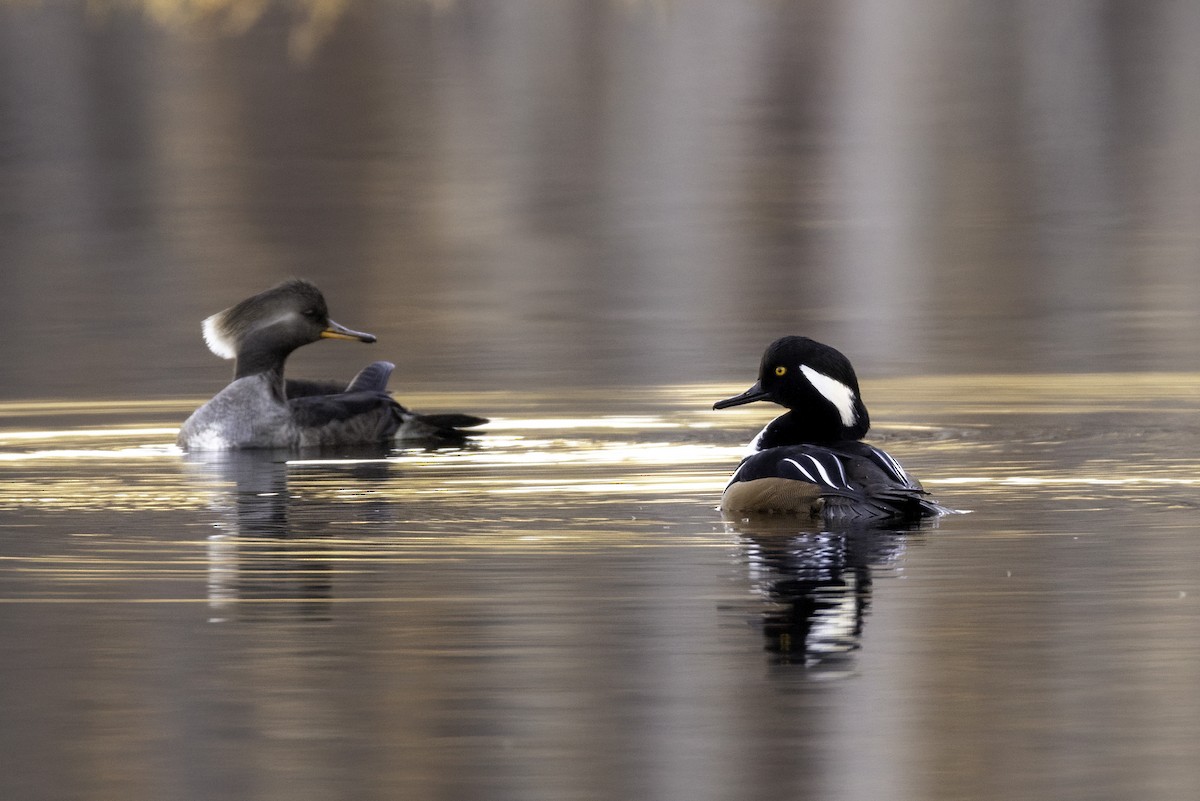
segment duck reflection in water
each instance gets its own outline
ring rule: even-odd
[[[302,514],[296,514],[302,501],[291,496],[288,486],[288,465],[285,454],[275,451],[227,451],[186,455],[188,470],[210,493],[212,508],[218,513],[217,532],[208,536],[208,596],[212,622],[224,622],[235,616],[243,620],[277,619],[281,616],[310,621],[330,620],[333,595],[332,553],[336,545],[319,509],[305,507]],[[350,461],[327,469],[339,470],[339,481],[348,470],[353,481],[388,476],[388,465],[381,461]]]
[[[766,648],[782,664],[799,664],[811,667],[837,667],[860,647],[872,596],[874,570],[894,568],[902,557],[917,526],[860,525],[803,529],[795,519],[761,515],[727,521],[726,526],[739,536],[752,586],[766,600],[760,617]]]

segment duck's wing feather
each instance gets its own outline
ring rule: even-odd
[[[407,437],[410,430],[421,429],[426,437],[430,432],[435,436],[465,436],[459,429],[480,426],[490,421],[486,418],[460,413],[425,414],[414,412],[400,405],[404,422],[398,436]],[[364,391],[385,391],[395,365],[386,361],[377,361],[364,368],[350,383],[347,392]]]
[[[383,442],[394,439],[412,444],[459,445],[467,441],[471,433],[460,429],[478,426],[489,421],[485,418],[456,413],[424,415],[407,410],[385,392],[357,391],[336,394],[304,396],[289,399],[293,420],[303,431],[306,443],[314,445]]]
[[[377,361],[368,365],[359,372],[345,389],[346,392],[369,391],[385,391],[391,375],[395,368],[393,363],[386,361]]]
[[[305,443],[313,445],[381,442],[389,438],[400,425],[402,410],[385,392],[360,391],[290,398],[288,402],[294,423],[301,429]]]
[[[732,477],[730,483],[770,478],[782,478],[801,481],[815,485],[823,492],[852,492],[845,461],[837,452],[822,446],[804,444],[770,448],[757,452],[744,459]]]
[[[882,473],[883,482],[904,490],[922,492],[922,486],[909,476],[900,463],[891,455],[880,449],[860,441],[846,441],[831,447],[830,452],[836,454],[848,464],[860,465],[859,459],[864,460],[862,481],[877,484],[880,477],[875,471]]]
[[[381,392],[385,391],[391,375],[395,368],[393,363],[385,361],[376,361],[365,367],[346,385],[336,381],[303,379],[286,379],[285,384],[285,393],[287,398],[291,399],[303,397],[360,392]]]

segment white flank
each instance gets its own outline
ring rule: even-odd
[[[202,325],[203,337],[210,350],[216,355],[225,359],[232,359],[236,357],[236,353],[233,343],[221,334],[219,327],[219,319],[224,312],[213,315],[205,319]]]
[[[857,420],[854,407],[855,395],[854,391],[841,382],[822,373],[806,365],[801,365],[800,369],[809,381],[818,392],[833,404],[838,411],[843,425],[849,427],[853,426]]]

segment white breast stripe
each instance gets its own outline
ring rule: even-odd
[[[745,452],[746,456],[752,455],[762,450],[761,443],[763,437],[767,430],[767,426],[765,426],[749,443]]]
[[[800,365],[800,370],[819,393],[833,404],[838,411],[843,425],[849,427],[856,423],[856,414],[854,406],[855,392],[843,383],[820,372],[806,365]]]

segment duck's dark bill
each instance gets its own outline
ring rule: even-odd
[[[720,409],[747,404],[753,402],[770,399],[770,395],[762,389],[760,384],[757,381],[752,387],[740,394],[714,403],[713,408]]]
[[[321,332],[320,337],[353,341],[359,341],[367,343],[373,343],[377,340],[373,334],[351,330],[329,319],[326,329]]]

